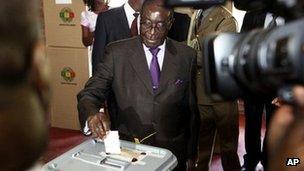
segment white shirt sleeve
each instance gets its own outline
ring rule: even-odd
[[[91,134],[91,130],[90,132],[88,125],[88,121],[86,121],[85,126],[83,129],[83,133],[86,135],[90,135]]]
[[[82,26],[89,27],[90,22],[87,15],[87,11],[82,11],[81,14],[81,19],[80,23]]]
[[[94,32],[95,31],[96,23],[98,15],[93,12],[90,12],[88,19],[89,23],[88,25],[90,29],[90,32]]]

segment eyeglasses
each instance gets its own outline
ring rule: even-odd
[[[166,28],[169,22],[170,21],[166,21],[154,23],[149,20],[142,19],[140,23],[141,27],[143,27],[145,29],[149,29],[156,28],[159,32],[163,32],[166,31]]]

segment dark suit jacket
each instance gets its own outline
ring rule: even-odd
[[[196,154],[199,119],[196,103],[194,86],[193,82],[196,65],[196,56],[195,51],[188,47],[171,39],[167,39],[163,67],[162,66],[160,86],[156,93],[153,93],[150,75],[142,44],[139,37],[135,37],[129,39],[123,40],[110,44],[102,61],[98,66],[96,73],[87,83],[84,88],[78,95],[78,109],[82,128],[86,120],[89,115],[93,115],[97,113],[101,104],[106,98],[108,92],[112,89],[115,94],[118,114],[118,128],[124,139],[131,140],[135,137],[141,139],[156,131],[156,134],[144,141],[144,143],[169,149],[175,154],[180,161],[184,161],[188,157],[192,157]]]
[[[261,10],[258,10],[254,11],[246,12],[245,16],[244,17],[242,26],[241,31],[242,32],[249,31],[256,28],[263,28],[264,26],[266,15],[267,13]]]
[[[128,23],[126,15],[124,10],[124,6],[120,6],[122,7],[115,8],[99,14],[97,19],[95,32],[92,56],[92,64],[93,76],[95,73],[97,65],[102,59],[103,58],[106,45],[110,43],[111,42],[131,37],[131,32]]]

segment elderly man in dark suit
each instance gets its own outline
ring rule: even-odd
[[[84,128],[86,120],[90,130],[94,136],[101,138],[105,136],[110,124],[109,117],[105,114],[99,112],[100,105],[106,98],[110,89],[114,92],[117,108],[118,115],[117,122],[121,139],[132,141],[136,141],[155,146],[166,148],[172,151],[177,157],[179,163],[177,169],[186,170],[186,160],[189,167],[193,166],[193,160],[197,152],[197,143],[199,120],[198,111],[196,106],[195,91],[193,82],[196,65],[196,54],[194,50],[182,44],[165,37],[173,22],[172,11],[164,7],[162,1],[154,0],[147,0],[144,4],[141,15],[140,30],[140,36],[135,37],[110,44],[107,48],[106,53],[102,61],[99,65],[96,73],[87,83],[85,87],[78,95],[78,106],[81,124]]]

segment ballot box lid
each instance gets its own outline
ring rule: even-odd
[[[109,171],[121,170],[132,171],[136,171],[173,170],[177,165],[177,160],[175,156],[169,150],[162,148],[156,147],[140,144],[136,144],[131,142],[120,140],[121,146],[121,154],[111,154],[105,153],[105,150],[103,141],[90,139],[77,146],[56,158],[47,163],[43,167],[43,171],[87,171],[85,170],[94,171],[98,171],[102,170]]]

